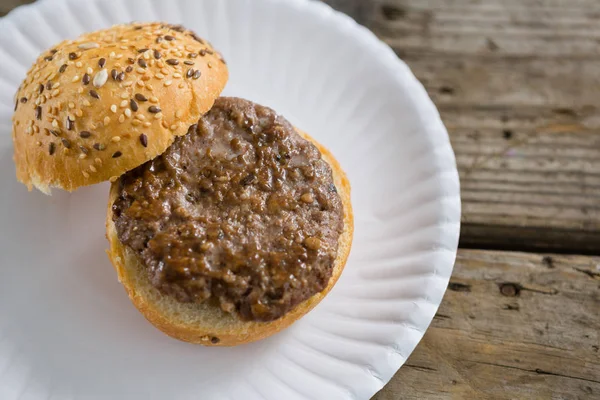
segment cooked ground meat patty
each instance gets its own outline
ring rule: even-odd
[[[332,273],[338,249],[338,241],[343,229],[343,205],[333,181],[331,169],[314,145],[300,136],[290,123],[270,109],[241,99],[221,97],[210,112],[191,128],[188,135],[178,138],[164,154],[128,173],[120,179],[120,195],[113,206],[113,218],[120,241],[139,255],[153,285],[164,294],[174,296],[179,302],[196,302],[213,301],[226,312],[238,314],[243,320],[272,321],[284,315],[300,303],[326,288]]]

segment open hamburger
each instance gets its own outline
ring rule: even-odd
[[[179,26],[159,24],[133,24],[85,35],[75,41],[64,42],[40,58],[19,90],[13,132],[18,179],[47,193],[52,186],[68,190],[107,180],[112,181],[106,224],[110,245],[109,256],[133,303],[152,324],[176,339],[207,345],[230,346],[262,339],[284,329],[312,309],[330,291],[344,268],[352,243],[353,223],[349,183],[338,163],[328,151],[270,109],[240,98],[218,98],[228,78],[227,67],[220,54],[201,38]]]

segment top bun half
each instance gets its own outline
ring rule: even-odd
[[[73,41],[65,41],[40,56],[28,73],[16,96],[12,132],[17,178],[31,190],[33,186],[47,194],[52,187],[72,191],[80,187],[114,179],[161,154],[172,144],[175,137],[183,135],[209,110],[224,88],[228,79],[228,69],[222,57],[211,45],[183,27],[158,23],[118,25],[106,30],[85,34]]]

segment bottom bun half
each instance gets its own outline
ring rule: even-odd
[[[350,252],[353,236],[353,215],[350,196],[350,184],[339,164],[330,152],[305,133],[297,130],[300,135],[314,144],[321,152],[324,160],[331,166],[335,184],[344,206],[344,230],[339,240],[339,246],[332,276],[326,289],[305,301],[279,319],[269,322],[243,321],[235,315],[224,312],[220,307],[209,302],[199,303],[181,303],[171,296],[163,295],[151,284],[145,269],[134,252],[120,242],[112,217],[112,205],[118,196],[119,188],[119,181],[112,184],[110,194],[106,224],[107,228],[107,237],[110,244],[108,255],[117,272],[119,281],[123,284],[132,302],[148,321],[167,335],[182,341],[210,346],[234,346],[252,342],[266,338],[288,327],[311,310],[326,296],[336,283],[343,270]]]

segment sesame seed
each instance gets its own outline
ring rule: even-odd
[[[60,93],[60,89],[57,89],[55,90],[51,93],[52,98],[53,97],[55,97],[59,95]]]
[[[82,82],[84,85],[88,85],[90,83],[91,79],[90,75],[87,73],[83,76],[82,81]]]
[[[161,112],[161,109],[159,107],[155,106],[152,106],[148,108],[148,110],[150,113],[157,114]]]
[[[125,109],[125,113],[124,111],[126,117],[130,118],[132,115],[132,110],[129,108]]]
[[[82,117],[83,115],[83,113],[81,109],[77,109],[76,108],[75,113],[77,117]]]
[[[141,124],[142,123],[138,120],[133,120],[132,123],[132,125],[137,126]]]
[[[75,64],[77,68],[82,68],[83,66],[82,62],[79,61]]]
[[[145,85],[145,82],[142,80],[140,80],[136,82],[137,86],[142,87],[146,86]]]
[[[200,56],[204,57],[206,54],[207,53],[205,49],[203,49],[199,52]]]
[[[123,87],[129,87],[133,85],[133,81],[129,81],[122,83]]]
[[[173,77],[177,79],[181,78],[183,76],[179,73],[177,72],[173,74]]]
[[[150,102],[153,103],[158,103],[159,101],[157,97],[154,96],[150,98]]]
[[[156,75],[155,73],[155,77],[160,80],[164,79],[165,77],[166,76],[161,73],[157,73]]]
[[[182,117],[183,113],[183,111],[181,110],[177,110],[175,114],[175,117],[178,119]]]
[[[91,102],[90,104],[89,100],[85,99],[83,99],[83,102],[82,102],[84,106],[89,107],[91,106]]]
[[[94,149],[100,151],[102,151],[106,149],[106,146],[103,144],[99,143],[95,143],[93,146]]]
[[[147,68],[147,64],[145,60],[141,58],[138,61],[138,65],[142,68]]]
[[[116,69],[112,69],[110,74],[113,80],[116,80],[117,79],[118,73]]]
[[[163,128],[168,129],[169,129],[169,126],[166,121],[163,120],[161,124],[163,127]]]
[[[55,143],[54,144],[53,142],[49,144],[49,155],[53,155],[55,152],[56,148]]]
[[[94,90],[90,90],[90,92],[89,92],[92,97],[96,99],[100,99],[100,97],[98,93]]]
[[[89,153],[89,149],[86,147],[82,145],[79,146],[79,147],[82,152],[82,153],[87,154]]]
[[[168,75],[170,72],[170,70],[165,67],[166,68],[162,68],[161,70],[161,73],[165,74],[163,75]]]
[[[91,75],[93,73],[93,69],[94,68],[88,67],[86,71],[88,75],[89,74]]]
[[[146,48],[142,48],[144,49],[140,49],[139,48],[138,53],[142,54],[140,53],[144,53],[148,51],[150,49]]]
[[[118,120],[120,124],[121,123],[124,123],[125,119],[125,117],[122,113],[122,115],[120,115]]]
[[[95,158],[94,162],[98,165],[101,166],[102,164],[102,160],[99,158]]]
[[[116,77],[117,81],[121,82],[125,80],[125,74],[124,72],[120,72],[122,73],[118,74],[117,79]]]
[[[148,143],[148,139],[146,135],[144,134],[139,135],[140,143],[141,143],[143,147],[147,147]]]
[[[189,60],[185,60],[184,63],[185,65],[192,66],[196,64],[193,61]]]
[[[149,60],[151,56],[149,52],[145,52],[143,55],[143,57],[145,60]]]
[[[212,68],[212,64],[209,62],[208,61],[207,65],[210,70]]]
[[[67,64],[63,64],[60,68],[59,71],[60,73],[64,73],[66,70],[68,66]]]
[[[149,122],[145,122],[143,125],[146,127],[150,127],[151,125],[151,123]]]
[[[162,116],[162,113],[158,113],[154,115],[154,119],[158,119],[157,120],[162,118],[163,114]]]
[[[129,98],[129,94],[125,92],[121,94],[120,97],[121,99],[125,99]]]
[[[157,45],[158,44],[162,43],[164,39],[163,38],[159,36],[156,40]]]
[[[46,85],[46,90],[51,90],[52,88],[52,82],[50,81],[48,81]]]
[[[120,141],[122,139],[118,136],[113,136],[111,139],[112,142],[116,143]]]
[[[59,132],[58,132],[55,130],[49,130],[49,131],[53,136],[58,137],[59,137]]]
[[[95,76],[93,80],[93,85],[97,88],[104,86],[108,79],[108,73],[106,69],[102,69],[102,70],[98,72]]]
[[[172,81],[170,80],[166,81],[164,83],[165,88],[166,87],[168,87],[172,85]]]
[[[116,182],[119,178],[118,176],[114,176],[112,177],[108,180],[112,183]]]
[[[73,52],[69,53],[69,59],[71,60],[75,60],[80,57],[79,56],[77,53]]]
[[[90,164],[89,169],[92,173],[96,173],[97,171],[97,170],[92,164],[91,166]]]
[[[38,106],[36,109],[36,118],[37,120],[41,120],[42,118],[42,110],[41,106]]]
[[[196,80],[200,78],[201,76],[201,72],[200,70],[196,70],[193,76],[193,79]]]
[[[73,83],[77,82],[80,78],[78,75],[75,75],[72,79],[72,83]]]
[[[103,121],[103,122],[105,126],[109,124],[110,122],[110,117],[106,116]]]
[[[186,85],[182,82],[181,82],[178,87],[181,89],[183,89],[185,86]]]
[[[61,141],[64,147],[68,149],[71,148],[71,143],[68,139],[64,138],[62,138]]]
[[[66,126],[67,130],[73,130],[74,124],[73,125],[73,121],[70,120],[72,119],[67,118],[66,121]]]
[[[105,58],[101,58],[99,61],[99,66],[100,68],[104,68],[104,67],[106,64],[106,60]]]
[[[175,124],[174,124],[170,126],[170,130],[174,131],[175,130],[177,129],[177,125]]]
[[[79,49],[86,50],[99,48],[101,46],[97,43],[93,42],[88,42],[90,43],[83,43],[78,46]]]
[[[114,113],[118,112],[117,111],[117,106],[113,104],[112,106],[111,104],[110,110]]]
[[[27,103],[28,99],[26,97],[22,97],[20,100],[21,103]]]
[[[78,93],[81,94],[85,91],[84,90],[83,87],[79,87],[77,90]]]
[[[113,153],[112,158],[118,158],[122,156],[122,152],[120,151],[116,151],[118,152]]]
[[[125,71],[125,72],[129,73],[133,71],[133,67],[132,66],[128,66]]]
[[[35,125],[34,127],[33,125],[33,132],[35,133],[39,133],[40,129],[39,126]]]
[[[132,111],[137,112],[139,108],[137,102],[135,100],[131,99],[130,102],[130,106]]]
[[[129,103],[127,100],[124,100],[120,103],[120,107],[123,108],[127,107]]]
[[[68,105],[68,106],[70,109],[74,109],[75,108],[75,104],[72,102],[71,101]]]
[[[38,89],[40,94],[43,93],[44,89],[44,85],[42,84],[40,84],[39,89]]]
[[[89,178],[90,176],[87,172],[83,171],[82,173],[85,178]]]
[[[120,46],[120,49],[123,50],[128,50],[128,47],[126,46]]]
[[[92,134],[88,131],[81,131],[79,134],[80,137],[86,139],[84,138],[89,138],[91,135]]]
[[[198,53],[190,53],[189,55],[188,53],[188,58],[196,58],[198,57]]]
[[[165,49],[165,50],[169,48],[169,44],[164,42],[162,43],[161,44],[161,48]]]
[[[31,135],[32,133],[33,135],[33,129],[30,125],[26,130],[26,133]]]
[[[149,83],[146,84],[146,89],[148,89],[151,93],[154,90],[153,86]]]
[[[176,38],[170,35],[167,35],[163,38],[168,41],[172,41]]]
[[[135,99],[140,102],[145,102],[149,100],[143,95],[144,94],[138,93],[136,94],[135,95]]]
[[[174,66],[178,65],[179,64],[179,60],[175,59],[170,59],[166,60],[167,64]]]
[[[161,54],[158,50],[154,50],[153,52],[154,58],[158,60],[159,59],[163,56]]]
[[[113,58],[117,55],[116,54],[114,51],[109,54],[109,58]]]
[[[186,76],[187,78],[191,78],[195,72],[194,69],[191,68],[187,70]]]
[[[141,74],[145,74],[146,70],[140,67],[136,69],[136,72]]]
[[[55,118],[52,122],[52,126],[55,128],[59,128],[58,122]]]

